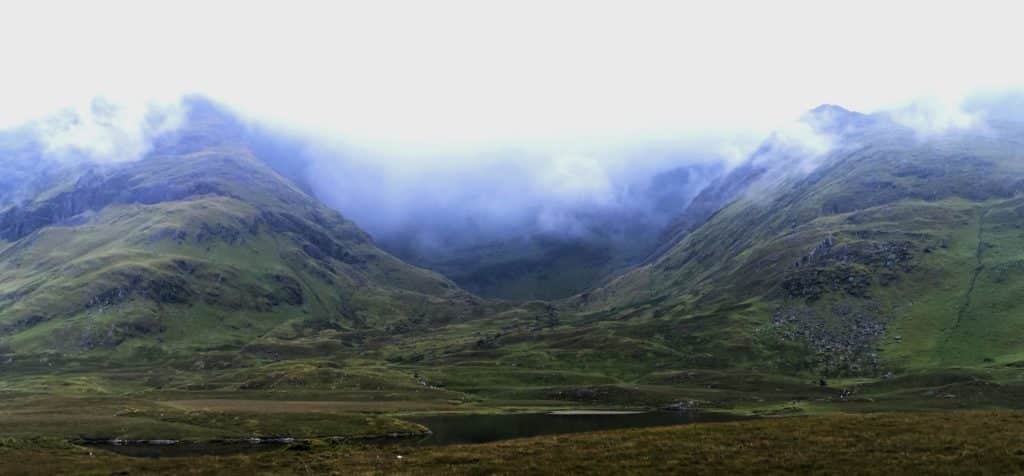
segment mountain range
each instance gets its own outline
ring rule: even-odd
[[[255,148],[240,134],[223,133],[238,127],[227,117],[200,110],[193,114],[193,123],[166,137],[142,160],[116,164],[75,164],[33,183],[31,198],[16,201],[0,212],[0,290],[0,305],[5,349],[12,352],[83,352],[116,349],[120,352],[258,345],[259,339],[274,335],[379,328],[405,318],[447,323],[472,315],[482,302],[438,274],[411,266],[380,250],[365,232],[316,200],[254,155]]]
[[[343,372],[362,374],[361,385],[444,388],[483,396],[597,398],[610,392],[644,392],[637,386],[720,380],[726,375],[806,382],[819,378],[878,378],[970,368],[997,371],[1024,363],[1024,339],[1017,330],[1024,314],[1017,299],[1024,280],[1024,124],[992,105],[981,111],[985,126],[923,134],[886,113],[866,115],[827,105],[808,112],[802,123],[828,146],[811,148],[780,131],[737,166],[685,166],[667,171],[635,189],[642,200],[658,203],[659,216],[594,213],[582,218],[592,232],[587,239],[526,235],[426,249],[393,235],[379,241],[321,201],[303,175],[307,165],[300,142],[248,124],[210,101],[193,97],[184,125],[159,136],[141,160],[112,163],[48,160],[41,145],[16,129],[0,135],[0,161],[8,172],[0,181],[0,344],[10,385],[43,385],[46,364],[96,378],[100,387],[127,380],[142,387],[232,389],[279,385],[315,389],[334,384]],[[395,370],[415,369],[417,381],[395,384]],[[154,368],[178,368],[182,373],[153,378]]]

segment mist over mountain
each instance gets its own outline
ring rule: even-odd
[[[461,196],[457,202],[438,204],[421,203],[417,210],[424,221],[407,220],[402,227],[376,234],[382,245],[403,259],[441,272],[469,290],[487,296],[511,299],[549,299],[566,297],[583,291],[611,275],[643,260],[654,248],[663,230],[703,187],[727,168],[723,162],[697,163],[682,157],[678,163],[687,164],[624,184],[604,200],[557,202],[544,199],[511,204],[494,193],[499,189],[494,187]],[[459,203],[476,204],[463,209]],[[513,190],[504,196],[515,196]]]
[[[154,392],[171,397],[198,395],[200,409],[126,413],[159,429],[214,434],[230,422],[205,407],[302,394],[302,398],[416,398],[444,408],[512,401],[578,406],[641,404],[687,412],[756,405],[787,412],[911,405],[932,409],[971,405],[1019,406],[1020,324],[1024,261],[1019,245],[1024,227],[1024,100],[1011,91],[972,97],[952,109],[928,102],[864,113],[829,104],[816,107],[765,137],[738,160],[715,150],[670,144],[553,156],[533,150],[420,162],[386,156],[254,119],[214,100],[194,95],[146,115],[138,127],[106,102],[81,118],[65,111],[61,120],[32,122],[0,133],[0,160],[6,167],[0,199],[0,371],[10,392]]]
[[[0,474],[1024,474],[1024,71],[1020,7],[1007,2],[666,1],[219,1],[37,0],[4,4],[0,24]]]
[[[638,265],[661,261],[664,254],[686,244],[690,234],[735,202],[761,203],[785,188],[820,175],[836,157],[854,156],[886,140],[920,147],[965,136],[1004,140],[1021,123],[1020,92],[978,93],[953,106],[922,100],[894,109],[864,114],[833,105],[820,105],[768,136],[740,162],[721,153],[723,147],[696,148],[685,143],[627,147],[586,153],[547,154],[538,149],[509,150],[418,162],[351,146],[304,131],[278,127],[203,96],[192,95],[175,102],[139,107],[95,99],[85,111],[70,109],[4,131],[0,137],[6,171],[1,199],[8,209],[3,222],[7,240],[19,240],[38,227],[67,220],[86,210],[75,207],[33,209],[40,193],[120,166],[168,155],[186,156],[212,149],[241,146],[302,191],[323,201],[367,231],[377,245],[404,261],[439,272],[477,295],[517,300],[558,299],[605,288]],[[847,209],[845,202],[837,198],[825,203],[829,214]]]
[[[685,144],[648,145],[604,151],[570,152],[560,155],[530,149],[486,151],[449,160],[425,159],[423,163],[380,156],[300,131],[284,129],[242,115],[207,98],[193,94],[176,103],[158,105],[143,113],[98,99],[84,110],[67,110],[5,133],[4,158],[9,164],[7,178],[11,184],[0,198],[15,200],[21,187],[31,191],[35,182],[85,164],[104,164],[144,159],[153,148],[184,154],[222,143],[243,142],[276,171],[359,223],[387,250],[408,261],[444,273],[466,288],[484,295],[514,299],[565,297],[585,290],[607,276],[647,257],[665,227],[707,183],[728,169],[728,158],[713,150],[701,150]]]
[[[741,162],[725,153],[727,146],[701,146],[693,143],[635,145],[604,150],[570,150],[560,153],[526,148],[497,150],[441,159],[426,157],[419,161],[353,146],[306,131],[278,127],[198,95],[144,107],[96,99],[85,108],[71,109],[2,132],[6,181],[0,199],[10,205],[87,164],[107,164],[143,159],[154,147],[183,154],[227,142],[245,143],[265,163],[303,189],[354,220],[374,237],[379,246],[404,260],[440,272],[475,294],[509,299],[562,298],[585,291],[665,249],[741,193],[735,185],[743,183],[744,194],[789,177],[810,174],[828,152],[858,147],[858,133],[879,120],[911,129],[919,141],[964,129],[984,130],[989,122],[1012,122],[1020,116],[1012,105],[1018,93],[978,94],[952,107],[926,100],[868,116],[828,104],[807,112],[801,119],[775,131]]]

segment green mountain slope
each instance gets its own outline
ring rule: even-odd
[[[768,142],[750,161],[725,180],[738,184],[723,207],[708,215],[707,221],[689,230],[684,227],[657,258],[601,289],[576,299],[575,305],[633,319],[676,322],[680,330],[689,328],[691,334],[675,336],[682,349],[702,351],[717,365],[793,371],[819,371],[830,374],[880,375],[893,370],[1013,363],[1021,360],[1024,343],[1018,330],[1024,311],[1016,297],[1022,284],[1020,239],[1024,222],[1024,143],[1017,124],[996,122],[985,128],[924,138],[882,116],[864,116],[840,110],[842,127],[837,144],[810,174],[791,173],[789,165],[800,159]],[[634,332],[627,324],[623,334]]]
[[[176,140],[160,145],[146,159],[126,164],[87,167],[87,172],[63,175],[31,198],[0,210],[0,344],[7,353],[104,351],[156,353],[201,349],[244,348],[274,356],[282,351],[271,343],[313,336],[343,347],[345,339],[328,337],[411,322],[442,324],[475,314],[480,302],[437,274],[408,265],[380,250],[362,230],[310,197],[255,157],[246,143],[222,136],[202,138],[211,125],[200,121],[184,129]]]

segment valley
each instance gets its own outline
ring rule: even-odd
[[[1021,8],[1009,2],[654,1],[432,2],[39,0],[4,4],[0,22],[0,475],[585,475],[1024,474],[1024,67],[1019,60]]]
[[[195,98],[193,117],[139,161],[64,169],[33,184],[32,198],[13,201],[0,212],[0,311],[0,452],[15,465],[45,453],[78,470],[121,465],[146,473],[174,459],[121,455],[115,441],[144,456],[167,444],[200,462],[195,471],[223,473],[227,464],[301,473],[300,465],[352,457],[361,473],[405,471],[377,458],[408,449],[417,471],[485,471],[522,450],[546,459],[559,444],[586,445],[603,430],[641,444],[693,451],[685,434],[696,431],[723,444],[697,451],[709,472],[743,428],[766,432],[768,441],[748,455],[772,465],[775,451],[789,451],[783,435],[805,428],[863,422],[855,431],[871,435],[906,417],[925,426],[987,410],[983,417],[1017,422],[1024,400],[1024,344],[1019,333],[1024,194],[1022,126],[1013,122],[984,133],[966,132],[923,141],[885,117],[823,106],[808,113],[810,120],[840,144],[818,158],[810,172],[790,168],[807,153],[771,136],[745,162],[702,186],[672,220],[637,242],[650,254],[626,267],[596,268],[584,291],[547,300],[480,297],[439,273],[411,265],[380,249],[372,236],[310,194],[309,187],[287,177],[298,165],[211,102]],[[479,446],[463,447],[469,436],[439,436],[437,449],[408,445],[431,434],[430,423],[469,430],[476,424],[500,427]],[[549,285],[530,268],[516,265],[490,278],[536,290]],[[595,411],[642,415],[604,423]],[[686,424],[671,429],[641,428],[659,421]],[[477,453],[465,467],[442,462]],[[1010,456],[992,461],[1003,469],[1019,463]],[[544,435],[562,431],[589,433],[570,436]],[[557,464],[531,470],[556,473]]]

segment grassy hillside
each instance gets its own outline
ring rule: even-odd
[[[641,319],[665,323],[680,351],[705,349],[715,365],[843,375],[882,376],[886,373],[958,366],[991,366],[1017,363],[1023,343],[1015,331],[1024,311],[1012,297],[1022,283],[1017,273],[1024,216],[1020,194],[1024,189],[1024,146],[1016,126],[922,138],[878,116],[843,134],[839,143],[810,174],[788,173],[786,162],[797,160],[781,152],[771,158],[778,162],[749,183],[707,221],[678,238],[661,256],[601,289],[580,296],[570,304],[616,321],[632,321],[621,331],[627,335],[639,332]],[[748,181],[749,175],[731,179]]]
[[[97,166],[55,181],[33,198],[0,210],[0,349],[9,354],[112,352],[125,357],[144,358],[204,349],[250,349],[253,354],[273,359],[287,354],[291,340],[314,337],[336,347],[352,346],[362,332],[415,322],[437,324],[473,317],[483,304],[437,274],[405,264],[377,248],[367,234],[287,181],[251,154],[244,143],[192,141],[190,153],[171,147],[159,148],[143,161],[117,165]]]

